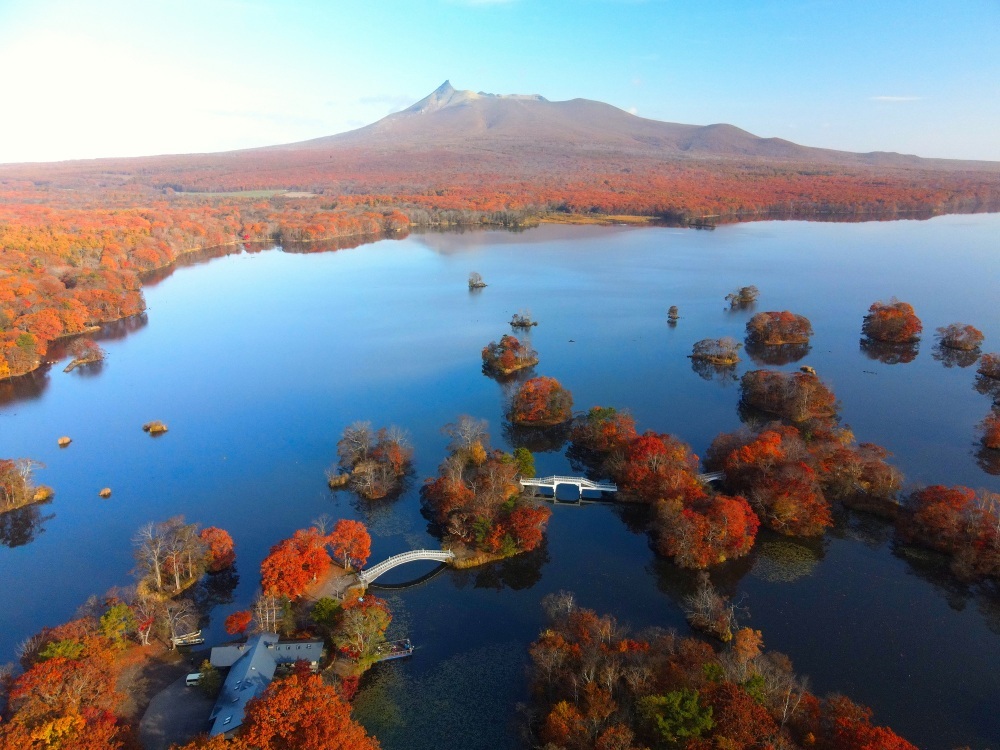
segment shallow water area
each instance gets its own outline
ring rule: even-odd
[[[0,574],[8,604],[0,618],[0,661],[13,660],[16,643],[41,627],[65,621],[88,596],[131,581],[133,534],[141,524],[183,513],[189,522],[226,527],[236,540],[238,585],[217,592],[205,633],[210,643],[223,641],[222,620],[251,601],[259,582],[259,565],[270,546],[322,514],[363,520],[373,535],[372,563],[403,550],[438,546],[419,510],[419,487],[446,455],[442,425],[465,413],[488,420],[494,446],[531,445],[540,475],[573,473],[558,431],[542,436],[510,428],[502,417],[509,387],[482,374],[480,350],[507,332],[512,314],[528,308],[539,323],[528,335],[541,360],[533,373],[557,377],[573,394],[577,411],[605,404],[631,410],[640,428],[675,433],[701,454],[716,434],[740,427],[738,375],[757,366],[744,352],[734,378],[695,368],[687,356],[698,339],[728,335],[741,340],[751,311],[729,312],[723,296],[748,283],[762,290],[756,310],[789,310],[809,317],[815,332],[806,356],[777,369],[811,365],[832,388],[857,439],[886,446],[910,483],[964,484],[1000,492],[1000,478],[976,443],[975,425],[987,414],[992,400],[975,389],[975,369],[934,358],[934,329],[955,322],[972,323],[987,335],[982,351],[999,351],[1000,214],[870,223],[761,222],[702,229],[546,226],[523,232],[427,233],[337,251],[237,253],[165,274],[146,288],[147,315],[109,328],[100,344],[109,352],[105,365],[62,374],[61,365],[0,390],[0,457],[33,457],[46,465],[36,479],[56,489],[54,501],[0,522]],[[743,602],[746,623],[763,631],[766,647],[786,652],[819,694],[836,691],[873,706],[876,718],[923,748],[1000,746],[995,667],[1000,661],[1000,596],[956,584],[931,557],[895,549],[890,528],[870,518],[848,514],[824,540],[802,541],[763,534],[753,554],[712,574],[720,588]],[[357,713],[388,749],[448,746],[519,748],[515,702],[526,700],[527,646],[544,625],[539,602],[548,592],[573,589],[581,603],[632,625],[686,628],[679,604],[693,578],[655,555],[644,532],[642,511],[601,505],[555,507],[544,546],[534,553],[472,571],[446,571],[415,587],[383,591],[396,614],[392,633],[413,639],[415,656],[377,667],[358,696]],[[371,503],[327,490],[324,474],[344,426],[356,420],[404,427],[415,445],[415,478],[399,499]],[[914,304],[925,331],[913,362],[886,365],[859,347],[861,319],[871,302],[895,296]],[[412,581],[434,567],[428,562],[394,570],[378,583]],[[140,426],[163,419],[170,432],[152,439]],[[489,286],[470,293],[466,278],[479,271]],[[666,311],[679,306],[678,325],[667,326]],[[74,438],[69,448],[56,447],[60,434]]]

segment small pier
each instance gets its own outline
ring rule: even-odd
[[[202,635],[202,630],[198,630],[187,634],[172,637],[171,641],[174,647],[192,646],[204,644],[206,639]]]
[[[405,658],[413,655],[414,647],[409,638],[384,643],[380,647],[375,657],[376,662]]]

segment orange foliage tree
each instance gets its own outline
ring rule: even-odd
[[[571,393],[562,386],[554,377],[538,377],[527,380],[518,388],[512,400],[510,411],[510,418],[513,423],[526,426],[549,426],[566,422],[571,419],[573,402]]]
[[[1000,379],[1000,354],[994,353],[982,354],[977,372],[981,376],[993,379]]]
[[[251,623],[253,616],[249,610],[241,610],[232,613],[225,618],[224,627],[227,633],[231,635],[243,635]]]
[[[660,501],[656,506],[657,549],[661,554],[671,557],[680,567],[701,569],[746,555],[753,545],[761,522],[745,498],[719,494],[686,504],[679,501]]]
[[[982,433],[982,443],[987,448],[995,450],[1000,450],[1000,409],[994,408],[986,418],[978,425]]]
[[[947,326],[937,328],[940,346],[963,351],[971,351],[977,349],[984,339],[983,333],[971,325],[954,323]]]
[[[261,581],[265,594],[272,596],[280,596],[296,599],[304,593],[309,584],[317,580],[330,566],[331,560],[326,548],[327,538],[315,527],[303,530],[297,530],[291,538],[282,541],[272,547],[268,556],[261,563]]]
[[[571,595],[561,592],[543,601],[551,620],[529,649],[532,665],[532,744],[578,749],[631,750],[642,747],[679,748],[686,750],[754,750],[762,748],[837,750],[917,750],[889,729],[871,724],[872,712],[837,695],[820,701],[794,673],[787,657],[763,650],[761,632],[744,629],[737,631],[726,649],[719,653],[701,639],[679,637],[676,633],[655,632],[630,638],[623,626],[612,617],[576,607]]]
[[[978,492],[963,486],[948,487],[940,485],[933,485],[915,491],[909,495],[905,510],[898,519],[897,526],[904,541],[928,547],[951,556],[951,569],[959,578],[970,580],[982,577],[1000,577],[1000,494],[982,490]]]
[[[326,541],[329,545],[335,557],[342,561],[344,569],[361,568],[366,563],[371,553],[371,538],[364,524],[358,521],[346,519],[338,520]]]
[[[116,641],[101,634],[97,621],[91,618],[82,618],[43,631],[34,638],[22,656],[23,673],[9,684],[6,722],[0,723],[0,748],[12,750],[67,747],[95,750],[102,748],[132,748],[135,741],[131,727],[115,714],[125,697],[114,688],[124,665],[119,657],[122,647]]]
[[[363,727],[351,718],[349,704],[341,698],[335,687],[325,684],[320,676],[296,670],[290,677],[273,681],[261,696],[248,702],[244,715],[244,720],[232,745],[235,750],[371,750],[377,750],[380,746],[376,739],[368,735]]]
[[[746,324],[747,338],[748,342],[768,346],[790,344],[800,344],[807,343],[812,333],[812,328],[808,319],[803,316],[786,311],[779,312],[763,312],[755,314]]]
[[[913,307],[908,303],[892,298],[888,303],[877,301],[870,306],[868,314],[864,318],[862,326],[862,334],[872,340],[890,343],[910,343],[918,340],[922,331],[922,323],[916,315]]]
[[[445,537],[469,547],[505,557],[521,552],[533,550],[542,542],[544,528],[552,512],[549,508],[537,505],[522,497],[518,477],[518,464],[512,455],[484,447],[488,440],[484,424],[463,417],[451,432],[455,436],[451,452],[439,468],[438,476],[427,480],[422,491],[422,498],[429,515]]]
[[[538,363],[538,356],[537,352],[514,336],[505,333],[498,342],[490,342],[482,351],[483,368],[486,373],[504,375],[509,375],[516,371],[530,367]]]
[[[621,462],[614,475],[619,485],[620,490],[644,502],[651,503],[661,500],[700,498],[704,495],[704,489],[697,478],[698,458],[687,445],[671,435],[648,431],[630,441],[625,447]]]
[[[235,562],[236,555],[231,535],[223,529],[215,527],[206,527],[200,531],[199,536],[206,546],[207,550],[207,564],[209,572],[219,572],[232,566]]]
[[[750,370],[741,377],[742,399],[750,406],[795,422],[804,422],[808,420],[826,420],[835,416],[837,411],[836,398],[830,389],[817,377],[811,373],[801,372],[788,373],[765,370]]]

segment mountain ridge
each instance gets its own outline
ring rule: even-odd
[[[257,148],[253,151],[355,147],[368,145],[397,150],[422,150],[489,141],[523,140],[535,145],[585,147],[604,152],[620,149],[630,154],[643,153],[656,157],[727,159],[742,158],[811,162],[849,166],[942,168],[947,169],[1000,169],[1000,162],[930,158],[890,151],[854,152],[802,145],[781,138],[761,137],[728,123],[693,125],[643,118],[606,103],[582,98],[554,102],[540,95],[500,95],[456,89],[447,81],[411,106],[358,129],[299,142]]]

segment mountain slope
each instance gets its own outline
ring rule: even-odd
[[[794,183],[787,187],[788,195],[805,195],[800,176],[815,175],[814,184],[833,171],[869,189],[891,170],[894,179],[919,189],[940,182],[929,174],[980,175],[993,196],[1000,163],[931,159],[885,152],[863,154],[808,147],[777,138],[762,138],[729,124],[694,125],[663,122],[639,117],[604,103],[583,99],[553,102],[536,95],[498,95],[457,90],[448,82],[408,108],[357,130],[302,142],[229,152],[0,166],[0,185],[26,181],[61,188],[199,191],[232,191],[284,189],[337,193],[403,194],[429,190],[478,189],[495,184],[542,203],[554,202],[541,188],[558,188],[569,180],[592,185],[618,183],[611,192],[674,190],[678,171],[686,171],[688,183],[704,170],[734,174],[747,170],[763,175],[776,168]],[[970,190],[964,176],[961,191]]]
[[[403,111],[388,116],[372,124],[350,132],[292,144],[265,148],[257,151],[339,149],[365,147],[403,151],[521,144],[536,152],[539,146],[571,151],[618,152],[631,155],[642,154],[655,158],[774,159],[851,166],[946,168],[1000,168],[998,163],[929,159],[887,152],[856,153],[808,147],[777,138],[761,138],[727,123],[702,126],[665,122],[638,117],[608,104],[585,99],[552,102],[538,95],[505,96],[456,90],[447,81],[428,96]]]

